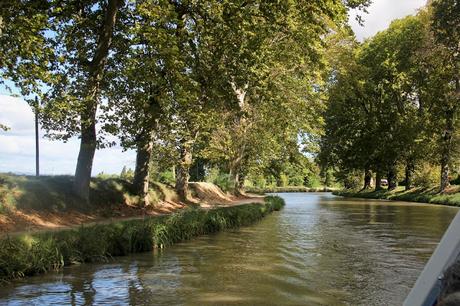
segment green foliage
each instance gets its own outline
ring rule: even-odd
[[[124,165],[120,174],[120,178],[125,180],[129,182],[133,182],[132,181],[134,177],[134,171],[130,168],[127,169]]]
[[[434,186],[439,185],[439,178],[440,180],[439,172],[439,168],[435,166],[428,163],[421,163],[417,168],[414,174],[414,186],[421,187],[425,187],[425,188]]]
[[[259,174],[254,177],[252,185],[255,187],[260,188],[265,188],[267,186],[267,182],[264,176]]]
[[[6,281],[12,279],[59,269],[64,266],[76,263],[108,261],[113,256],[127,255],[131,253],[149,251],[155,248],[160,248],[201,235],[252,224],[270,212],[280,210],[284,205],[282,198],[270,196],[265,198],[265,204],[246,204],[238,206],[208,210],[190,208],[164,217],[156,217],[140,220],[131,220],[91,226],[84,226],[74,229],[54,232],[8,237],[0,240],[0,281]]]
[[[163,183],[166,184],[170,184],[170,185],[174,184],[175,180],[175,176],[173,172],[170,170],[165,170],[167,171],[163,171],[157,174],[158,180],[158,181]]]
[[[121,174],[120,176],[115,174],[107,174],[103,172],[101,172],[96,175],[96,177],[97,179],[104,180],[112,179],[121,178]]]
[[[135,1],[109,0],[96,4],[91,1],[64,2],[60,1],[4,0],[0,10],[0,76],[15,83],[26,98],[33,94],[38,96],[42,104],[37,105],[42,125],[50,138],[66,141],[75,136],[81,136],[82,147],[75,178],[74,191],[86,199],[92,159],[96,148],[116,145],[107,134],[117,135],[123,148],[136,149],[146,157],[138,161],[145,161],[153,155],[159,160],[168,160],[165,164],[177,166],[177,183],[186,187],[190,169],[195,157],[210,159],[231,174],[232,188],[239,187],[249,172],[257,168],[267,172],[272,161],[286,161],[285,147],[298,154],[307,147],[316,147],[316,140],[321,133],[323,101],[323,91],[318,90],[324,82],[323,72],[325,56],[328,52],[325,41],[330,35],[347,27],[347,10],[351,8],[363,9],[371,2],[367,0],[332,1],[321,0],[308,4],[301,0],[286,1]],[[281,180],[284,185],[300,182],[300,177],[284,172],[288,177]],[[280,172],[273,175],[270,184],[280,184]],[[202,179],[204,173],[197,166],[194,179]],[[131,182],[131,175],[121,177]]]
[[[281,173],[280,176],[280,186],[278,187],[284,187],[288,186],[289,182],[289,178],[288,177],[285,173]]]
[[[354,190],[356,190],[362,187],[362,174],[358,171],[348,171],[343,173],[338,176],[343,183],[345,189]]]
[[[456,26],[443,27],[449,24],[459,23],[455,18],[458,5],[456,1],[433,1],[432,6],[420,11],[416,16],[410,16],[393,22],[387,30],[380,32],[359,46],[350,39],[343,38],[335,48],[343,62],[339,63],[332,61],[335,65],[331,72],[328,88],[328,106],[325,115],[326,127],[321,142],[321,152],[317,158],[324,170],[332,168],[341,174],[336,177],[346,185],[353,185],[343,173],[357,171],[364,172],[369,170],[380,173],[381,177],[388,177],[395,168],[412,168],[424,163],[440,164],[444,171],[443,177],[448,178],[447,173],[455,155],[458,141],[456,117],[458,101],[452,94],[460,85],[455,85],[457,72],[451,47],[458,48],[458,40],[447,38],[448,32],[455,37]],[[429,181],[434,182],[430,175],[424,177],[430,177]],[[425,181],[418,184],[429,184]]]
[[[219,168],[216,167],[210,168],[205,176],[205,181],[211,183],[212,183],[220,187],[223,191],[227,192],[232,190],[233,184],[233,183],[229,175],[229,174],[222,172]]]
[[[306,187],[313,188],[317,188],[321,186],[322,186],[319,176],[315,173],[311,173],[305,177],[304,184]]]

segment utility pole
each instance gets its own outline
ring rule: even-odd
[[[35,139],[36,159],[36,175],[37,177],[40,175],[39,172],[39,133],[38,114],[38,109],[39,111],[38,102],[38,97],[35,97]]]

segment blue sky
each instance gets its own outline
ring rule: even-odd
[[[0,86],[0,123],[5,124],[12,129],[6,132],[0,131],[0,172],[10,172],[32,174],[35,170],[34,121],[34,116],[28,104],[18,97],[12,97],[4,87]],[[364,27],[359,26],[354,19],[354,12],[351,13],[350,24],[355,32],[357,37],[361,41],[388,27],[392,20],[414,13],[425,4],[427,0],[374,0],[369,10],[369,14],[358,13],[365,19]],[[40,138],[41,158],[40,165],[42,174],[73,174],[78,154],[79,142],[76,138],[64,143]],[[135,158],[135,152],[131,151],[123,152],[120,146],[96,151],[93,171],[93,175],[100,173],[119,173],[124,165],[134,168]],[[13,93],[17,93],[13,86]]]

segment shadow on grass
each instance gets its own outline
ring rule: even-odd
[[[72,190],[73,176],[43,176],[39,177],[31,176],[21,176],[0,174],[0,213],[6,209],[11,208],[15,208],[25,210],[30,209],[42,211],[59,212],[71,210],[86,212],[91,210],[110,207],[116,205],[120,205],[125,203],[125,197],[131,195],[129,182],[119,179],[102,179],[94,178],[91,180],[90,201],[91,202],[87,203],[74,195]]]

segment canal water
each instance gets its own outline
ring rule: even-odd
[[[68,267],[58,273],[51,273],[18,281],[0,288],[0,305],[400,305],[414,283],[449,224],[457,212],[457,208],[421,204],[340,198],[327,193],[292,193],[279,195],[285,199],[287,206],[280,212],[275,212],[256,225],[229,232],[205,236],[167,248],[159,253],[148,253],[116,258],[105,264],[87,264]]]

